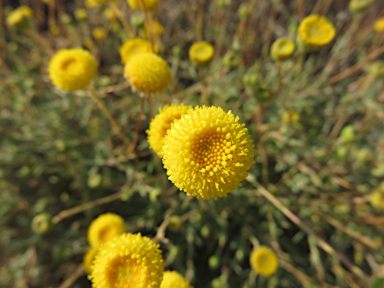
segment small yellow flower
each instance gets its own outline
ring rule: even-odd
[[[137,10],[142,10],[140,0],[127,0],[128,3],[131,8]],[[161,1],[159,0],[145,0],[143,1],[146,9],[151,9]]]
[[[278,267],[278,260],[276,254],[269,248],[265,246],[260,246],[259,248],[252,251],[250,259],[250,263],[252,267],[257,273],[266,277],[270,276],[275,273]]]
[[[97,27],[92,30],[92,35],[96,40],[100,40],[104,39],[107,35],[107,33],[105,29],[101,27]]]
[[[219,107],[207,107],[203,106],[190,110],[179,119],[173,122],[164,139],[164,144],[162,150],[164,168],[166,168],[170,179],[179,189],[183,190],[189,195],[205,199],[221,197],[241,186],[240,181],[246,178],[248,169],[254,164],[254,147],[244,123],[239,123],[239,117],[235,117],[229,110],[228,114]]]
[[[283,113],[282,119],[284,123],[294,124],[295,123],[299,121],[300,117],[300,115],[296,112],[293,110],[288,110]]]
[[[93,56],[87,51],[80,48],[75,48],[73,49],[61,49],[51,58],[48,70],[50,78],[54,85],[63,90],[69,91],[73,91],[85,88],[89,84],[96,74],[97,70],[97,65]]]
[[[32,17],[33,16],[33,12],[30,7],[26,6],[20,6],[14,10],[7,16],[6,21],[7,26],[12,27],[21,27],[25,23],[27,19]]]
[[[164,28],[159,22],[152,20],[151,23],[150,30],[149,28],[151,35],[157,37],[161,36],[164,32]],[[147,28],[146,24],[141,31],[141,34],[143,38],[148,38]]]
[[[377,209],[382,210],[384,210],[384,182],[382,182],[377,188],[373,190],[370,196],[370,201],[371,205]]]
[[[311,15],[304,18],[300,24],[298,30],[299,35],[304,42],[308,45],[316,47],[322,46],[330,43],[333,39],[336,33],[335,29],[333,25],[326,17],[318,15]]]
[[[374,26],[374,30],[378,32],[383,32],[384,30],[384,17],[383,17],[381,18],[380,18],[376,21]]]
[[[163,109],[159,108],[159,114],[155,116],[152,120],[150,124],[150,129],[145,132],[148,134],[148,141],[152,149],[161,157],[161,151],[163,144],[163,139],[171,125],[174,121],[180,119],[182,115],[184,115],[188,110],[193,109],[189,106],[184,106],[184,104],[176,105],[174,104],[170,106],[167,105],[163,107]]]
[[[192,288],[192,286],[186,281],[182,275],[175,271],[165,271],[163,276],[163,280],[161,284],[160,288]]]
[[[125,66],[124,73],[125,78],[129,81],[133,89],[146,93],[151,93],[158,92],[166,88],[171,80],[171,76],[170,69],[166,61],[160,57],[152,53],[141,53],[131,58],[129,62],[127,62]]]
[[[74,12],[75,18],[80,21],[82,21],[86,19],[87,19],[87,14],[88,16],[87,10],[83,8],[77,8]]]
[[[361,13],[365,11],[372,5],[374,1],[372,0],[351,0],[348,7],[351,12],[355,14],[357,14]]]
[[[111,213],[107,213],[101,215],[93,221],[89,227],[88,232],[88,241],[92,247],[97,248],[102,244],[108,242],[116,236],[125,233],[125,224],[123,218],[118,215]]]
[[[85,270],[88,275],[92,273],[92,264],[98,251],[98,249],[94,248],[89,248],[89,249],[85,255],[84,254],[83,262],[83,266]]]
[[[272,45],[271,50],[271,55],[274,61],[284,61],[292,57],[292,56],[295,51],[295,44],[291,40],[283,38],[280,38],[275,41]]]
[[[120,50],[120,54],[122,59],[122,63],[124,64],[128,62],[134,56],[138,54],[145,53],[152,53],[152,49],[151,44],[149,41],[138,38],[133,38],[135,39],[129,39],[121,46]],[[156,46],[154,46],[155,52],[157,53],[158,51]]]
[[[93,271],[89,278],[92,282],[92,288],[124,288],[128,287],[139,288],[160,288],[163,277],[164,269],[163,259],[158,244],[156,244],[150,239],[139,234],[133,234],[127,233],[114,238],[109,242],[101,246],[96,256],[92,267]]]
[[[212,60],[214,53],[214,49],[212,45],[204,41],[198,41],[200,42],[195,42],[191,47],[189,51],[189,57],[192,62],[199,65],[200,64],[206,64]]]
[[[110,21],[114,21],[116,18],[115,11],[114,13],[113,9],[109,8],[106,8],[104,11],[104,15],[106,18],[107,19]]]

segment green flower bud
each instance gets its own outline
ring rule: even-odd
[[[223,58],[223,63],[227,68],[231,70],[235,68],[240,64],[240,60],[238,56],[237,56],[233,53],[232,52],[228,52]]]
[[[247,6],[249,5],[246,4],[242,4],[239,6],[238,13],[240,19],[245,19],[250,15],[250,11]]]
[[[384,78],[384,61],[382,61],[378,60],[378,61],[373,62],[370,66],[368,71],[370,75],[371,75],[376,78]]]
[[[351,0],[348,7],[351,13],[356,14],[357,14],[361,13],[365,11],[372,5],[373,1],[374,0]]]
[[[168,226],[171,231],[175,232],[179,231],[180,228],[182,224],[182,221],[180,217],[176,215],[173,215],[170,217],[169,226]]]
[[[341,130],[340,137],[342,139],[347,143],[352,142],[355,140],[355,135],[353,126],[349,125],[347,126],[346,126]]]
[[[144,27],[145,23],[145,18],[144,14],[140,12],[135,12],[130,18],[130,22],[132,26],[138,29],[142,29]]]
[[[98,187],[101,183],[102,179],[102,176],[100,174],[96,174],[91,176],[90,176],[88,180],[88,185],[90,188],[94,188]]]
[[[53,224],[51,215],[47,213],[41,213],[37,215],[32,219],[32,223],[31,226],[33,231],[38,234],[44,234],[48,232],[51,229],[52,225]]]
[[[215,269],[219,266],[220,262],[219,258],[216,256],[211,256],[208,261],[209,266],[211,269]]]

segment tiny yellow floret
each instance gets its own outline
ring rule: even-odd
[[[181,274],[175,271],[165,271],[163,276],[163,280],[161,284],[160,288],[192,288],[192,287],[185,279]]]
[[[379,210],[384,210],[384,182],[382,182],[378,187],[374,189],[370,195],[370,202],[372,206]]]
[[[98,249],[94,248],[89,248],[89,249],[85,255],[84,256],[83,261],[83,265],[84,269],[88,275],[92,273],[92,265],[96,255],[98,251]]]
[[[191,47],[189,51],[189,57],[192,62],[193,63],[199,65],[204,64],[208,64],[206,63],[210,62],[213,57],[214,53],[214,49],[212,45],[204,41],[198,41],[200,42],[195,42]]]
[[[128,40],[124,42],[120,49],[120,54],[122,61],[123,64],[125,64],[136,55],[143,53],[152,53],[152,49],[151,44],[149,41],[138,38],[133,38],[135,39],[128,39]],[[158,51],[157,47],[155,45],[154,47],[155,53],[159,52]]]
[[[92,30],[92,35],[96,40],[100,40],[104,39],[107,35],[107,31],[103,28],[101,27],[97,27]]]
[[[187,194],[200,198],[206,199],[222,197],[241,186],[240,182],[247,177],[247,171],[254,163],[254,146],[245,125],[239,122],[239,117],[235,117],[230,110],[226,113],[221,107],[203,107],[192,108],[178,120],[173,122],[164,139],[164,144],[162,150],[164,168],[166,168],[169,178],[180,190],[184,190]]]
[[[381,17],[383,18],[379,18],[375,23],[374,26],[374,30],[378,32],[383,32],[384,30],[384,17]]]
[[[131,8],[135,10],[142,10],[141,1],[142,0],[127,0],[128,3]],[[159,0],[145,0],[143,1],[146,9],[151,9],[161,1]]]
[[[314,14],[316,15],[311,15],[304,18],[300,24],[298,30],[299,35],[304,42],[308,45],[316,47],[322,46],[327,44],[331,42],[335,36],[336,32],[333,25],[326,17]]]
[[[292,57],[292,56],[295,51],[295,46],[294,42],[289,39],[281,38],[275,41],[272,45],[271,50],[271,56],[273,60],[278,61],[283,61],[287,60]]]
[[[184,106],[184,104],[176,105],[174,104],[170,106],[166,105],[162,108],[163,109],[159,108],[159,114],[155,116],[152,120],[150,124],[150,128],[146,132],[148,136],[148,141],[152,149],[161,157],[162,154],[161,151],[163,144],[163,139],[171,125],[174,121],[180,119],[182,115],[184,115],[188,110],[193,109],[189,106]]]
[[[121,216],[111,213],[106,213],[101,215],[93,221],[89,227],[87,237],[88,235],[88,241],[92,247],[97,248],[102,244],[108,242],[116,236],[125,233],[125,225],[124,220]]]
[[[257,273],[266,277],[270,276],[275,273],[278,267],[278,260],[276,254],[269,248],[265,246],[260,246],[259,248],[252,251],[250,259],[250,263],[252,267]]]
[[[92,288],[125,288],[129,287],[136,288],[160,288],[163,277],[164,269],[163,259],[158,244],[156,244],[150,239],[141,235],[140,233],[136,234],[126,233],[114,238],[109,242],[101,246],[96,256],[92,266],[92,274],[88,277],[92,282]]]
[[[33,16],[33,12],[31,8],[27,6],[20,6],[14,10],[8,15],[6,19],[6,23],[8,27],[21,27],[25,23],[27,19],[32,17]]]
[[[158,92],[166,88],[171,80],[171,76],[170,69],[166,61],[160,57],[152,53],[141,53],[131,58],[125,65],[124,74],[125,78],[129,81],[133,89],[145,93],[153,93]]]
[[[92,55],[86,50],[79,48],[75,48],[73,49],[64,49],[60,50],[51,58],[48,70],[50,78],[54,85],[60,89],[68,91],[73,91],[85,88],[92,80],[96,74],[97,70],[97,66],[96,61]]]

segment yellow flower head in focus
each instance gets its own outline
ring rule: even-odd
[[[382,210],[384,210],[384,182],[382,182],[377,188],[373,190],[370,196],[370,201],[371,205],[377,209]]]
[[[20,6],[14,10],[7,16],[6,21],[7,26],[12,27],[16,27],[21,26],[25,23],[27,19],[32,17],[33,16],[33,12],[31,8],[27,6]]]
[[[92,270],[92,264],[98,251],[98,249],[94,248],[90,248],[85,255],[83,259],[83,266],[87,274],[91,274]]]
[[[165,271],[163,276],[163,280],[161,284],[160,288],[192,288],[192,286],[186,281],[182,275],[175,271]]]
[[[151,35],[157,37],[161,36],[164,32],[164,27],[158,22],[153,20],[151,21],[151,25],[149,28]],[[148,38],[147,28],[146,24],[141,31],[141,34],[143,38]]]
[[[292,56],[295,51],[295,44],[291,40],[283,38],[280,38],[275,41],[272,45],[271,50],[271,55],[274,61],[284,61],[292,57]]]
[[[278,260],[276,254],[269,248],[265,246],[260,246],[259,248],[252,251],[250,259],[250,263],[252,267],[257,273],[266,277],[270,276],[275,273],[278,267]]]
[[[314,14],[316,15],[311,15],[304,18],[300,24],[298,30],[299,35],[304,42],[308,45],[316,47],[322,46],[327,44],[331,42],[335,36],[336,32],[333,25],[326,17]]]
[[[383,32],[384,30],[384,17],[383,17],[381,18],[380,18],[376,21],[374,26],[374,30],[378,32]]]
[[[247,177],[247,171],[254,163],[254,146],[245,125],[239,122],[239,117],[235,117],[229,110],[228,114],[219,107],[207,107],[203,106],[190,110],[179,119],[172,123],[164,139],[164,144],[162,150],[164,168],[166,168],[170,179],[180,190],[184,190],[187,194],[200,198],[207,199],[221,197],[241,186],[240,182]]]
[[[121,46],[120,50],[120,54],[122,59],[122,63],[124,64],[128,62],[134,56],[138,54],[145,53],[152,53],[151,43],[149,41],[138,38],[133,38],[135,39],[129,39]],[[156,54],[158,52],[157,48],[158,47],[154,46]]]
[[[131,8],[135,10],[142,10],[140,0],[127,0],[128,3]],[[144,1],[145,8],[149,10],[151,9],[161,1],[159,0],[144,0],[143,3]]]
[[[184,115],[188,110],[193,109],[189,106],[184,106],[184,104],[176,105],[174,104],[170,106],[167,105],[163,107],[163,109],[159,108],[159,114],[155,116],[152,120],[150,124],[150,129],[145,132],[148,134],[148,141],[152,149],[161,157],[161,151],[163,144],[163,139],[171,125],[174,121],[180,119],[182,115]]]
[[[129,287],[136,288],[159,288],[163,278],[164,268],[163,260],[159,246],[150,239],[139,234],[126,233],[114,238],[109,242],[101,246],[97,254],[92,267],[93,271],[89,278],[92,282],[92,288],[125,288]]]
[[[101,27],[97,27],[92,30],[92,35],[96,40],[100,40],[104,39],[107,35],[107,33],[105,29]]]
[[[68,91],[73,91],[85,88],[89,84],[96,74],[97,70],[97,65],[93,56],[86,50],[79,48],[74,48],[72,49],[61,49],[51,58],[48,70],[50,78],[54,85],[60,89]]]
[[[125,78],[129,81],[133,89],[146,93],[151,93],[158,92],[166,88],[171,80],[171,76],[170,69],[166,61],[160,57],[152,53],[141,53],[131,58],[125,65],[124,74]]]
[[[116,236],[125,233],[125,224],[123,218],[118,215],[111,213],[106,213],[101,215],[93,221],[89,227],[88,232],[88,241],[92,247],[97,248],[102,244],[106,243],[112,239]]]
[[[214,53],[214,49],[212,45],[204,41],[198,41],[200,42],[195,42],[191,47],[189,51],[189,57],[192,62],[199,65],[200,64],[206,64],[212,60]]]

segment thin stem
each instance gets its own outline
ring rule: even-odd
[[[197,4],[197,15],[195,27],[196,31],[196,37],[197,41],[202,41],[203,39],[202,30],[203,26],[204,10],[204,0],[200,0]]]
[[[55,0],[49,2],[49,37],[52,49],[53,47],[54,49],[54,36],[53,31],[55,24]]]
[[[146,30],[147,34],[148,37],[151,44],[152,53],[153,51],[155,54],[154,38],[152,33],[153,31],[151,28],[151,21],[148,12],[144,3],[144,0],[140,0],[140,4],[143,12],[144,12],[145,20],[145,24],[147,28]]]
[[[97,103],[100,109],[105,113],[111,124],[114,132],[119,135],[119,136],[126,146],[128,147],[129,143],[130,143],[127,137],[123,134],[122,129],[117,122],[113,117],[111,113],[107,107],[103,102],[97,95],[95,90],[92,89],[94,88],[89,88],[89,94]]]
[[[58,287],[61,288],[70,288],[75,282],[78,278],[84,274],[84,269],[82,264],[80,264],[73,274]]]
[[[112,9],[113,9],[115,14],[119,19],[120,21],[123,25],[125,30],[127,31],[129,38],[133,38],[135,37],[135,33],[134,33],[126,19],[116,3],[117,2],[113,2],[112,5]]]
[[[206,101],[207,91],[207,84],[205,78],[204,68],[199,68],[199,73],[202,85],[202,88],[200,101],[200,105],[204,105]]]
[[[135,149],[139,139],[140,134],[140,130],[143,118],[145,117],[144,114],[144,109],[145,99],[148,98],[144,95],[142,95],[141,98],[141,102],[139,119],[137,122],[136,128],[135,137],[128,149],[128,154],[132,154]]]

